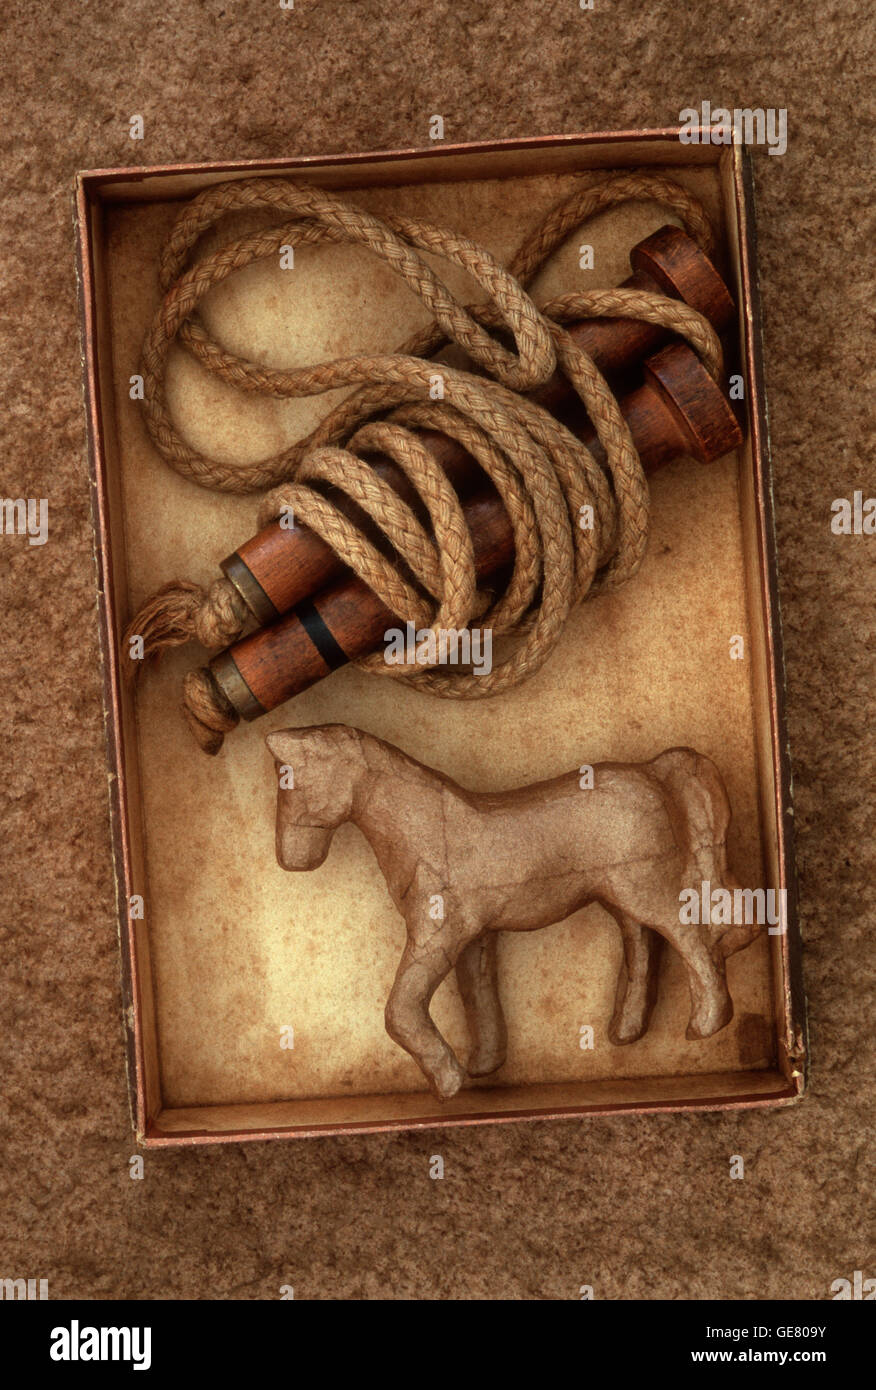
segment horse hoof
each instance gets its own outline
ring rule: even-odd
[[[635,1019],[635,1021],[621,1021],[615,1025],[613,1021],[609,1028],[609,1040],[613,1045],[620,1046],[631,1044],[642,1038],[647,1030],[647,1024]]]
[[[466,1076],[466,1072],[454,1057],[450,1057],[441,1067],[431,1074],[430,1081],[434,1092],[440,1101],[449,1100],[459,1091]]]
[[[728,996],[708,1010],[703,1010],[692,1016],[686,1030],[686,1039],[691,1040],[702,1040],[711,1036],[722,1030],[731,1020],[733,1016],[733,1004]]]
[[[467,1070],[469,1077],[480,1077],[490,1075],[502,1067],[505,1061],[505,1052],[500,1053],[486,1054],[475,1053],[468,1061]]]

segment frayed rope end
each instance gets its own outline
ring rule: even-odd
[[[123,639],[123,650],[128,659],[126,674],[131,684],[135,683],[144,661],[157,657],[166,649],[195,639],[208,648],[225,647],[240,636],[248,620],[248,611],[244,602],[229,580],[215,580],[208,590],[188,581],[176,580],[161,588],[143,605],[127,627]]]

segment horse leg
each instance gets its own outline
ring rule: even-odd
[[[387,1033],[411,1055],[420,1067],[439,1099],[449,1099],[458,1091],[466,1075],[465,1071],[432,1020],[428,1007],[433,994],[455,963],[440,943],[413,944],[409,941],[404,951],[386,1007],[385,1016]]]
[[[662,941],[657,933],[639,923],[619,909],[608,908],[621,930],[624,950],[624,962],[618,981],[614,1012],[609,1028],[609,1039],[616,1045],[634,1042],[643,1036],[647,1029],[657,994],[657,980]]]
[[[687,1039],[703,1039],[721,1030],[733,1017],[733,1005],[727,986],[724,960],[719,948],[710,944],[705,934],[707,930],[694,924],[683,924],[676,919],[653,923],[654,929],[660,932],[681,955],[686,967],[691,1000],[691,1013],[686,1032]]]
[[[489,1075],[504,1064],[507,1044],[507,1032],[498,989],[497,968],[497,933],[486,931],[462,949],[456,964],[456,975],[464,1007],[472,1045],[467,1067],[468,1074],[472,1076]]]

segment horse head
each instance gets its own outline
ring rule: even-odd
[[[276,827],[276,851],[279,864],[288,871],[304,871],[318,868],[326,858],[335,829],[350,818],[357,773],[362,766],[357,730],[341,725],[322,726],[283,730],[267,735],[266,742],[275,759],[278,776],[278,793]]]

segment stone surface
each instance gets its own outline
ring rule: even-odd
[[[0,1273],[49,1278],[51,1297],[272,1298],[289,1282],[299,1297],[574,1298],[584,1282],[601,1298],[826,1298],[832,1279],[872,1266],[872,1095],[874,671],[872,540],[830,534],[830,501],[872,487],[872,344],[862,312],[868,280],[868,145],[872,120],[871,82],[859,57],[873,24],[863,0],[829,0],[811,13],[774,2],[716,6],[576,4],[322,3],[186,3],[68,6],[11,2],[4,7],[2,120],[4,284],[1,493],[50,498],[51,545],[28,548],[1,538],[0,677],[3,750],[2,919],[4,954],[0,1057],[3,1078]],[[127,1176],[132,1145],[125,1098],[72,246],[70,191],[77,167],[426,145],[430,115],[444,114],[448,140],[674,124],[682,107],[702,102],[788,108],[789,144],[785,157],[757,156],[761,272],[786,642],[813,1064],[810,1098],[789,1111],[647,1117],[220,1148],[148,1156],[144,1182]],[[143,113],[148,137],[138,145],[128,139],[128,118]],[[429,1154],[445,1157],[445,1180],[428,1180]],[[729,1181],[729,1158],[745,1155],[746,1180]]]

